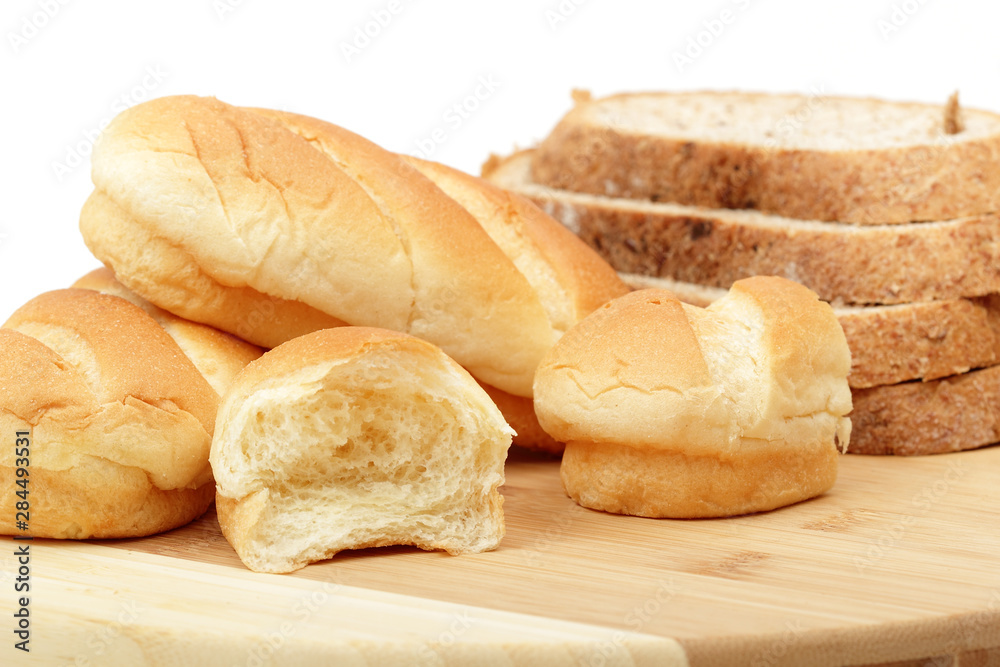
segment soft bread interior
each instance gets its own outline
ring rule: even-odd
[[[943,107],[934,104],[892,103],[871,99],[792,95],[764,95],[735,92],[701,92],[694,94],[658,94],[614,96],[579,106],[576,111],[596,125],[616,128],[622,131],[683,138],[687,140],[758,145],[771,149],[783,147],[831,150],[885,149],[916,144],[947,145],[957,139],[943,132]],[[957,140],[967,141],[1000,132],[1000,119],[994,114],[973,109],[962,109],[966,127]],[[736,108],[740,122],[733,122]]]
[[[458,553],[483,551],[495,547],[503,535],[502,500],[496,490],[503,481],[503,467],[511,432],[497,410],[472,379],[439,362],[398,351],[383,351],[344,361],[316,364],[263,383],[237,403],[228,399],[220,412],[220,431],[211,455],[217,475],[220,519],[227,537],[251,570],[288,572],[346,549],[403,544]]]

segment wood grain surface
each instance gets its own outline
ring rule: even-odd
[[[482,614],[511,614],[507,628],[531,627],[537,640],[551,630],[553,639],[589,635],[606,649],[576,654],[568,664],[684,664],[671,639],[678,641],[690,665],[857,665],[878,664],[991,665],[1000,659],[1000,447],[929,457],[842,457],[838,484],[825,496],[772,512],[729,519],[676,521],[616,516],[579,508],[561,492],[557,462],[516,452],[508,462],[504,496],[508,532],[498,551],[458,557],[401,546],[344,553],[290,575],[260,575],[247,571],[221,535],[213,511],[187,527],[149,538],[76,544],[39,541],[54,570],[80,568],[98,558],[110,571],[85,585],[89,593],[115,587],[114,568],[140,562],[175,583],[146,601],[191,599],[188,589],[236,578],[251,590],[258,580],[279,593],[316,585],[391,597],[379,601],[389,609],[473,609]],[[229,604],[223,597],[209,606],[186,635],[188,643],[219,630]],[[405,638],[410,632],[406,624],[381,628],[383,641]],[[260,613],[273,624],[289,615],[280,604]],[[282,650],[260,664],[285,664],[294,652]],[[475,636],[466,634],[462,647],[476,646]],[[37,593],[37,605],[44,607],[48,594]],[[46,563],[38,563],[37,576],[46,577]],[[398,664],[379,660],[356,664]]]

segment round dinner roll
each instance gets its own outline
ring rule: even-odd
[[[15,498],[15,492],[26,490],[30,511],[27,530],[17,526],[14,511],[2,513],[0,534],[68,539],[136,537],[161,532],[185,524],[203,513],[212,502],[214,488],[208,457],[219,396],[167,332],[142,309],[121,298],[85,289],[66,289],[40,295],[17,310],[0,330],[0,428],[4,433],[29,432],[28,461],[17,460],[13,446],[0,452],[0,490],[5,498]],[[18,476],[18,467],[29,472]]]
[[[802,285],[776,277],[755,277],[735,282],[728,294],[704,309],[682,303],[670,291],[651,289],[633,292],[600,308],[565,335],[542,361],[534,382],[535,409],[543,429],[566,446],[560,472],[567,494],[584,507],[631,515],[680,518],[723,517],[773,509],[819,495],[830,488],[836,479],[838,446],[846,452],[850,433],[851,394],[847,382],[851,358],[845,337],[831,307]]]
[[[495,548],[504,534],[502,498],[498,490],[504,479],[503,468],[512,433],[503,416],[471,375],[434,345],[409,335],[375,328],[343,327],[311,333],[278,346],[244,369],[223,398],[210,457],[217,484],[217,510],[222,531],[243,562],[253,571],[290,572],[343,550],[392,545],[412,545],[425,549],[442,549],[454,554],[479,552]]]

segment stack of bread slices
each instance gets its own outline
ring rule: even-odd
[[[718,299],[735,280],[754,275],[778,275],[801,282],[834,306],[852,352],[853,430],[849,452],[873,454],[928,454],[977,448],[1000,440],[1000,273],[1000,114],[959,108],[956,95],[945,106],[823,96],[696,92],[618,95],[596,100],[584,93],[575,94],[575,107],[537,148],[487,162],[483,173],[496,184],[529,197],[591,245],[635,287],[664,286],[697,306]]]

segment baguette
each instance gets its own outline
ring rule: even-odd
[[[539,146],[532,168],[533,181],[549,187],[598,195],[732,209],[750,208],[792,218],[864,224],[892,224],[978,216],[1000,210],[1000,116],[985,111],[962,109],[962,126],[948,122],[945,106],[828,96],[776,95],[733,92],[626,93],[595,100],[577,96],[577,103]]]
[[[670,291],[651,289],[633,292],[598,309],[563,337],[545,357],[535,377],[535,407],[542,427],[557,440],[567,443],[560,472],[567,493],[582,506],[618,513],[673,518],[717,517],[768,510],[818,495],[833,486],[837,471],[837,448],[849,445],[851,396],[846,379],[851,359],[844,335],[830,307],[801,285],[779,278],[758,277],[737,282],[726,297],[703,309],[681,303]]]
[[[431,344],[405,334],[361,327],[343,327],[309,334],[279,346],[248,366],[238,377],[221,404],[210,458],[217,482],[217,509],[223,532],[247,567],[259,572],[289,572],[344,550],[404,544],[454,553],[474,553],[495,548],[504,534],[502,499],[499,493],[511,432],[496,407],[468,373]]]
[[[121,298],[84,289],[66,289],[40,295],[17,310],[0,330],[0,423],[7,433],[29,431],[32,444],[30,474],[31,507],[30,536],[66,539],[133,537],[165,531],[193,520],[209,507],[214,489],[208,457],[219,396],[167,332],[143,310]],[[14,497],[17,482],[13,448],[0,454],[0,487],[5,497]],[[5,512],[0,522],[2,534],[25,534],[16,530],[13,512]]]
[[[489,162],[489,181],[528,197],[578,235],[620,272],[669,278],[684,282],[727,288],[738,279],[758,275],[776,275],[802,283],[834,305],[892,304],[988,295],[1000,290],[1000,217],[993,215],[907,225],[858,226],[789,219],[748,211],[717,210],[574,193],[542,187],[530,179],[531,152],[523,152],[506,159]]]
[[[895,384],[912,380],[933,380],[1000,363],[1000,296],[991,295],[986,297],[924,302],[886,306],[838,307],[833,309],[845,333],[851,353],[851,371],[847,381],[853,389]],[[686,303],[703,307],[724,296],[725,290],[658,278],[627,274],[622,277],[635,289],[657,288],[670,290]]]

